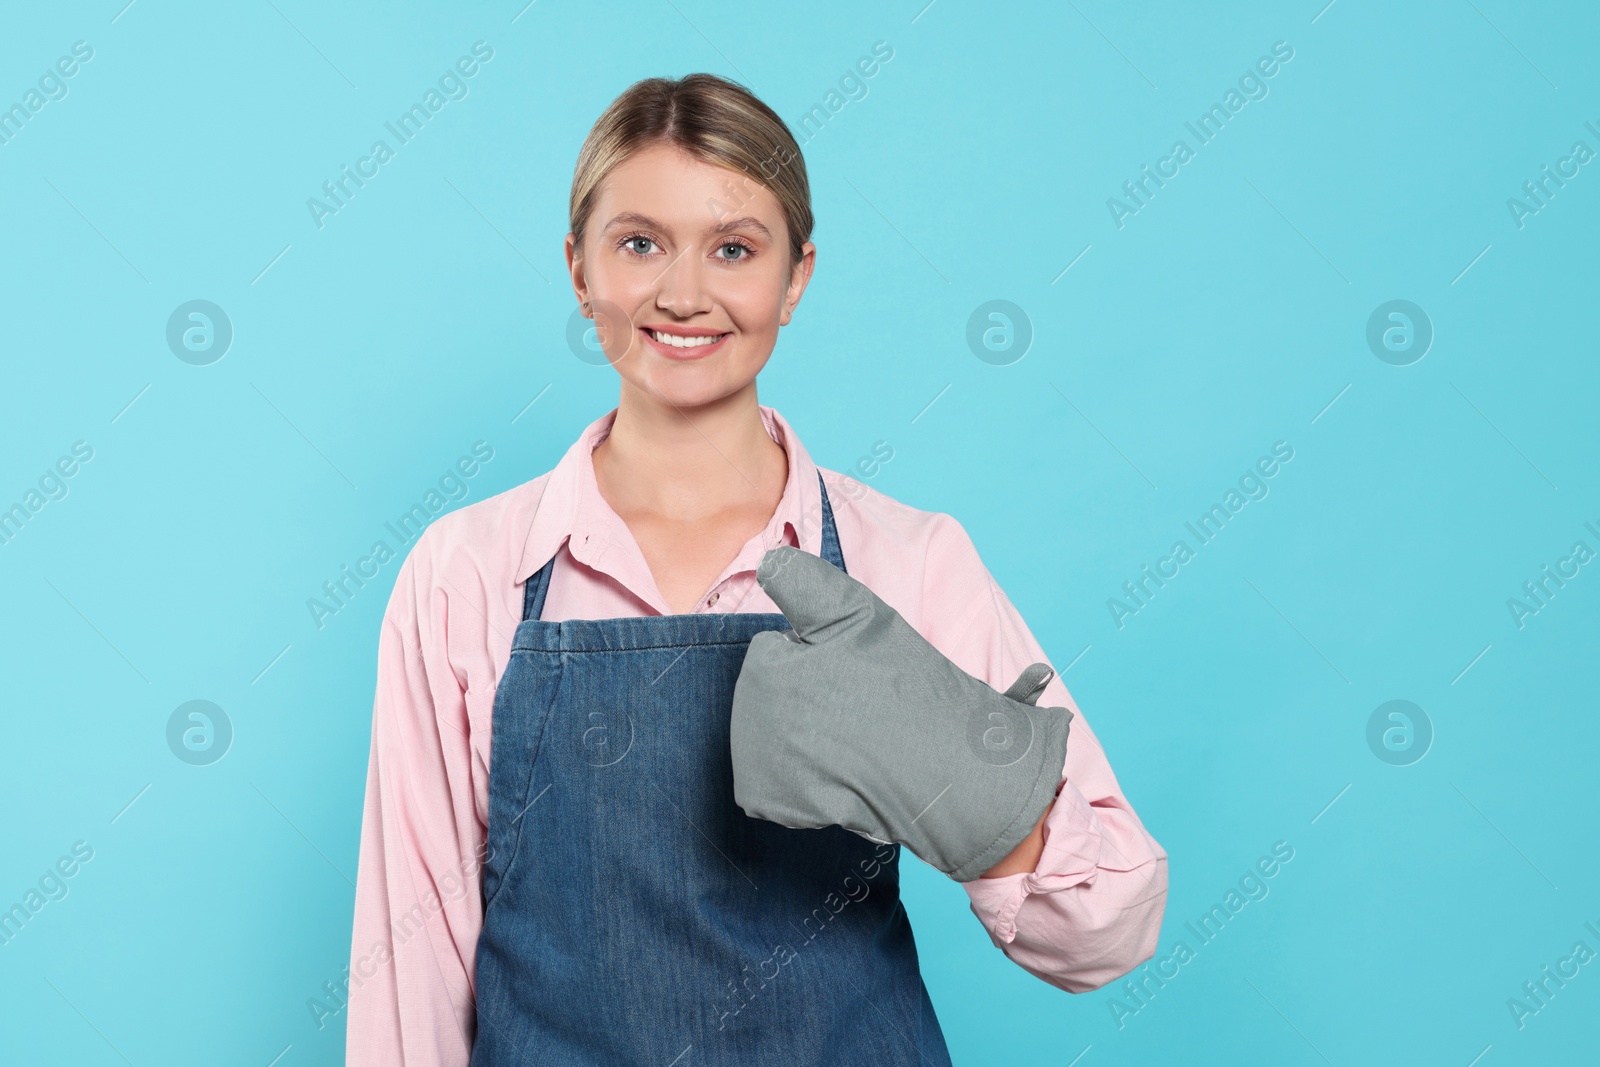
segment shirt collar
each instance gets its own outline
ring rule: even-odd
[[[520,584],[554,557],[563,542],[570,539],[569,552],[592,566],[614,545],[616,531],[626,531],[626,525],[599,493],[592,458],[593,451],[609,433],[619,410],[615,407],[588,425],[549,474],[527,536],[515,578]],[[788,453],[788,473],[784,491],[770,522],[760,535],[761,553],[780,544],[792,544],[815,555],[821,553],[821,493],[816,466],[790,425],[773,407],[757,404],[768,435]]]

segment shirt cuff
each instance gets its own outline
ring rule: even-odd
[[[1027,897],[1038,891],[1053,892],[1092,882],[1097,871],[1102,845],[1102,825],[1086,799],[1069,781],[1062,786],[1043,827],[1044,845],[1040,860],[1034,872],[1022,872],[998,878],[979,878],[965,883],[973,911],[1000,943],[1010,943],[1016,936],[1016,917]]]

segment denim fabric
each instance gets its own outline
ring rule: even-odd
[[[944,1039],[921,976],[911,927],[899,896],[899,845],[874,843],[840,827],[793,829],[745,815],[734,800],[729,735],[733,690],[752,636],[790,627],[780,613],[710,613],[549,622],[539,620],[553,560],[526,582],[524,615],[494,701],[489,792],[489,853],[484,870],[485,918],[477,946],[475,1067],[517,1065],[775,1065],[848,1067],[949,1066]],[[844,570],[826,487],[822,488],[822,558]]]

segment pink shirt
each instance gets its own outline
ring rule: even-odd
[[[481,862],[486,850],[492,705],[522,611],[524,580],[556,557],[542,617],[549,621],[671,614],[635,539],[598,491],[591,454],[616,419],[616,408],[589,425],[553,470],[509,491],[442,516],[423,532],[401,567],[383,622],[355,906],[347,1028],[347,1062],[353,1065],[466,1067],[471,1047],[475,952],[482,921]],[[1167,892],[1167,856],[1128,804],[1089,724],[1057,674],[1035,703],[1073,710],[1062,788],[1046,822],[1044,852],[1034,872],[963,882],[973,912],[998,948],[1026,971],[1070,993],[1099,988],[1154,955]],[[1002,692],[1028,664],[1049,659],[984,566],[970,538],[953,516],[908,507],[848,476],[822,469],[846,567],[955,664]],[[771,522],[749,540],[694,608],[693,612],[778,612],[754,579],[766,550],[783,543],[821,554],[821,500],[814,463],[787,422],[772,407],[758,406],[767,430],[788,455],[788,479]]]

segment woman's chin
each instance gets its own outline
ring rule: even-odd
[[[753,376],[730,377],[724,368],[720,369],[709,366],[697,366],[693,368],[679,366],[666,369],[668,373],[648,374],[642,380],[634,378],[632,383],[650,397],[679,409],[695,408],[716,402],[741,390],[753,381]]]

